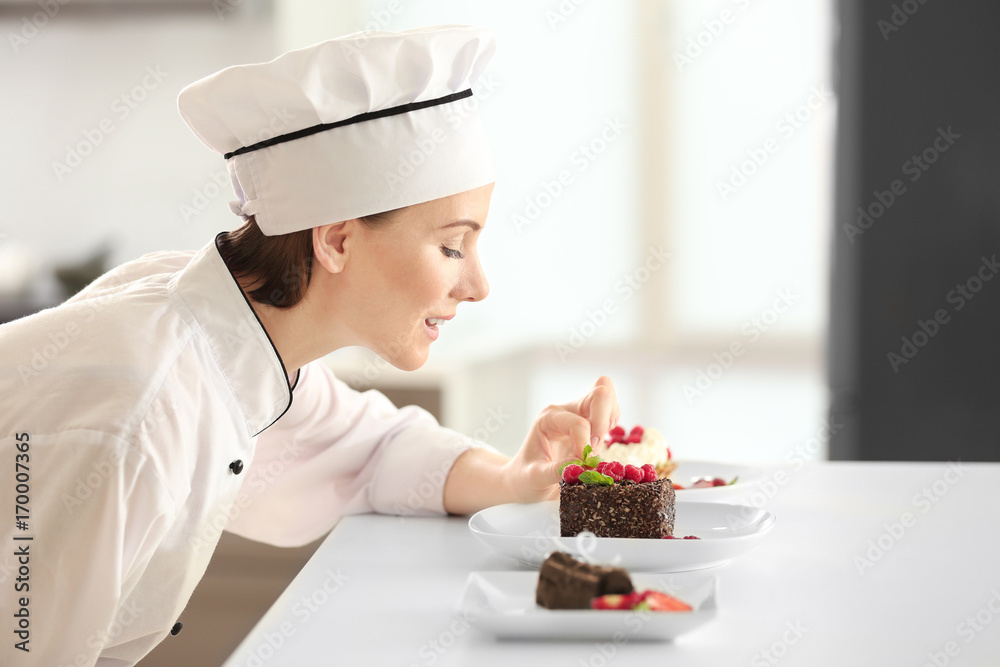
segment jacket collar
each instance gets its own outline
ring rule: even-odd
[[[214,240],[197,253],[175,279],[174,289],[199,324],[202,334],[209,344],[241,407],[251,436],[256,436],[276,421],[291,405],[292,393],[282,360],[267,333],[240,287],[223,260]]]

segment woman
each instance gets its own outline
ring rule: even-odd
[[[469,95],[494,46],[489,34],[477,28],[448,26],[398,33],[358,34],[287,54],[269,63],[229,68],[189,86],[178,99],[181,114],[201,140],[226,157],[244,224],[194,253],[158,253],[111,271],[61,306],[0,327],[0,363],[4,368],[2,465],[17,481],[3,502],[14,503],[15,525],[3,528],[8,556],[2,616],[14,620],[15,646],[4,645],[5,665],[131,665],[180,625],[176,622],[224,529],[276,545],[302,545],[324,534],[345,513],[468,513],[497,503],[538,501],[557,494],[558,468],[615,424],[619,413],[612,382],[602,377],[580,401],[543,410],[512,460],[438,425],[427,413],[413,407],[398,410],[378,393],[354,393],[317,360],[343,346],[364,345],[401,370],[421,367],[442,323],[455,316],[459,303],[483,300],[489,290],[475,250],[487,216],[494,179],[484,136]],[[275,109],[296,126],[277,137],[268,131]]]

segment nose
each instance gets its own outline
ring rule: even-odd
[[[476,302],[485,299],[489,293],[489,285],[478,257],[478,253],[468,257],[463,268],[462,277],[454,296],[460,300]]]

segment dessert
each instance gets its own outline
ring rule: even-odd
[[[541,567],[536,592],[536,603],[545,608],[555,610],[580,609],[654,611],[691,611],[692,607],[686,603],[665,593],[652,590],[636,591],[627,571],[621,568],[601,566],[585,563],[564,552],[557,551],[548,556]]]
[[[611,594],[629,594],[633,592],[633,585],[627,572],[621,568],[592,565],[580,561],[566,553],[557,551],[548,556],[540,569],[536,595],[536,604],[549,609],[590,609],[592,599]]]
[[[668,477],[678,465],[672,461],[672,454],[663,437],[656,429],[636,426],[627,432],[620,426],[613,427],[608,433],[604,441],[598,443],[594,453],[604,461],[617,461],[625,465],[640,466],[646,464],[651,464],[660,478]]]
[[[599,537],[615,537],[659,539],[673,534],[675,493],[670,479],[659,479],[651,463],[638,467],[614,461],[604,462],[586,446],[583,459],[564,465],[560,487],[559,510],[561,535],[569,538],[587,530]]]

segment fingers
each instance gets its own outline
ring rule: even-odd
[[[538,425],[544,440],[549,443],[550,451],[546,453],[552,461],[563,461],[578,458],[582,455],[584,446],[590,443],[591,435],[591,426],[589,421],[582,416],[561,406],[552,406],[543,412],[539,420]]]
[[[591,445],[595,444],[594,439],[601,439],[620,418],[620,410],[613,382],[608,377],[602,376],[595,383],[593,387],[580,403],[580,414],[587,419],[590,425],[590,437]]]

